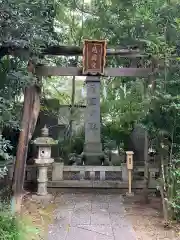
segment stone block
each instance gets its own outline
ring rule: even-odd
[[[84,180],[85,178],[85,171],[83,170],[81,170],[79,176],[80,174],[80,180]]]
[[[122,166],[122,181],[124,182],[128,182],[128,173],[127,164],[126,163],[122,163],[121,168]]]
[[[84,154],[87,155],[85,154],[89,155],[87,154],[91,155],[95,155],[99,156],[103,155],[102,148],[102,144],[100,142],[96,142],[97,141],[93,142],[88,142],[84,144]]]
[[[64,180],[63,179],[63,173],[64,163],[53,163],[52,177],[52,181]]]
[[[105,171],[100,171],[100,180],[103,181],[105,180]]]

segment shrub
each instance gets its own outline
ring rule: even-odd
[[[4,212],[5,211],[1,212],[0,213],[0,239],[3,240],[20,240],[20,236],[17,222],[16,218],[12,216],[6,211]]]
[[[177,160],[177,161],[173,163],[173,165],[170,170],[171,171],[169,185],[169,198],[170,206],[172,207],[173,211],[173,218],[175,218],[179,223],[180,219],[180,177],[179,160]]]
[[[24,219],[19,218],[21,217],[17,217],[13,216],[10,212],[10,210],[7,206],[7,204],[1,203],[0,208],[0,240],[26,240],[35,239],[33,238],[36,234],[37,236],[38,230],[31,223]]]
[[[7,169],[6,165],[11,162],[12,162],[12,157],[13,156],[9,155],[8,150],[13,148],[12,147],[10,144],[10,141],[6,140],[1,136],[3,135],[0,135],[0,179],[4,178],[4,177],[7,173]]]

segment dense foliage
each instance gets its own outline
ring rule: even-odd
[[[0,162],[0,179],[6,174],[6,168],[2,161],[3,159],[6,163],[12,158],[11,153],[12,146],[9,141],[5,139],[4,133],[4,129],[19,128],[19,122],[21,118],[21,112],[23,100],[23,93],[26,86],[34,83],[34,79],[27,72],[27,64],[30,58],[38,62],[38,58],[41,48],[55,43],[56,37],[54,30],[54,25],[55,7],[53,2],[46,1],[41,1],[1,0],[0,3],[1,7],[0,12],[0,25],[1,29],[0,38],[0,79],[1,77],[0,86]],[[9,214],[9,209],[4,210],[4,204],[2,208],[0,205],[0,239],[18,240],[25,239],[27,234],[32,232],[32,229],[24,223]],[[21,51],[18,49],[29,49],[29,53],[26,51]],[[34,54],[29,54],[31,52]]]
[[[180,131],[179,126],[180,119],[179,112],[180,101],[178,88],[180,90],[179,60],[180,12],[180,5],[178,1],[146,1],[142,0],[128,1],[118,1],[114,0],[106,1],[92,0],[91,3],[86,1],[65,1],[59,1],[62,7],[62,11],[67,10],[65,15],[58,15],[59,22],[65,26],[70,25],[67,29],[69,37],[64,41],[72,44],[72,39],[82,39],[81,33],[84,38],[99,39],[107,39],[109,46],[118,46],[123,47],[132,45],[145,50],[146,54],[152,54],[158,61],[159,72],[155,76],[148,79],[121,78],[110,79],[102,81],[102,110],[103,132],[105,138],[111,140],[115,140],[117,145],[125,145],[127,136],[132,130],[136,123],[140,123],[145,126],[149,134],[149,142],[161,156],[161,168],[160,187],[164,204],[167,199],[168,211],[173,205],[173,210],[179,212],[178,192],[180,191],[178,184],[174,184],[177,180],[179,172],[177,165],[180,142],[179,135]],[[109,58],[106,63],[111,66],[122,66],[131,64],[129,61],[116,58]],[[144,64],[150,64],[147,60]],[[72,13],[76,11],[75,15]]]
[[[20,112],[22,107],[23,95],[23,91],[26,86],[33,83],[33,78],[27,74],[27,62],[30,57],[37,58],[41,48],[55,42],[56,38],[54,31],[54,25],[55,7],[53,3],[49,3],[49,1],[19,1],[10,0],[6,1],[0,1],[1,6],[0,15],[0,25],[1,29],[0,38],[0,75],[1,79],[0,86],[0,134],[1,138],[0,157],[6,160],[10,157],[7,153],[7,148],[10,148],[9,142],[6,142],[2,135],[4,128],[19,128],[19,121],[21,117]],[[17,48],[28,49],[35,54],[31,56],[26,52],[20,52]]]
[[[180,116],[179,112],[180,104],[180,74],[179,70],[180,6],[179,1],[174,0],[170,1],[138,0],[131,1],[127,0],[93,0],[89,1],[77,0],[57,0],[56,4],[45,0],[41,1],[17,0],[1,0],[0,21],[1,30],[0,37],[0,58],[4,53],[5,49],[1,47],[13,43],[15,47],[19,46],[30,49],[34,53],[33,57],[38,61],[39,52],[42,47],[59,42],[63,44],[71,44],[82,45],[83,38],[98,39],[106,39],[109,46],[116,47],[133,46],[144,50],[146,54],[152,55],[157,59],[158,73],[148,79],[139,79],[122,77],[102,80],[102,90],[101,103],[103,130],[103,138],[108,141],[115,140],[117,147],[126,146],[127,137],[137,123],[144,125],[148,131],[150,144],[161,154],[161,169],[160,186],[162,194],[162,199],[168,199],[168,208],[172,208],[175,213],[179,213],[180,200],[178,196],[180,189],[178,182],[179,176],[178,164],[180,148]],[[0,130],[7,126],[18,127],[24,87],[33,83],[26,70],[27,61],[30,55],[24,54],[20,56],[18,50],[9,56],[4,56],[0,61]],[[64,93],[62,89],[66,78],[61,78],[61,82],[56,78],[49,78],[44,82],[43,99],[49,95],[58,99],[63,103],[74,104],[75,100],[70,88]],[[108,65],[113,67],[130,66],[133,62],[117,57],[109,57],[107,61]],[[81,64],[81,59],[63,58],[56,58],[51,60],[50,64],[59,64],[70,65],[75,60],[77,64]],[[7,143],[1,136],[0,141],[0,157],[4,159],[10,158],[7,154]],[[138,64],[150,65],[149,59],[143,62],[142,59],[138,59]],[[75,88],[75,79],[72,78],[73,88]],[[78,101],[84,103],[79,94]],[[79,84],[78,89],[83,86]]]
[[[36,238],[38,233],[39,233],[39,229],[35,228],[32,223],[31,223],[24,218],[25,219],[19,219],[11,214],[6,203],[0,203],[0,239],[3,240],[22,240],[29,239],[29,234],[32,238]]]

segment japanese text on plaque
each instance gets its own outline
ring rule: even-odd
[[[93,41],[85,40],[84,44],[83,55],[83,73],[86,74],[90,74],[94,75],[99,74],[104,74],[104,70],[106,51],[106,42],[104,41]]]

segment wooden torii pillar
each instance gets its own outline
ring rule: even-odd
[[[22,117],[21,124],[21,129],[19,137],[15,163],[12,182],[12,201],[11,205],[13,214],[14,213],[16,213],[20,212],[22,203],[23,197],[26,193],[23,188],[25,175],[26,163],[28,148],[29,141],[30,141],[34,132],[40,109],[41,81],[41,79],[37,79],[37,83],[35,85],[35,83],[29,86],[26,86],[24,90],[24,100]],[[29,76],[33,78],[35,73],[35,70],[33,62],[29,59],[28,66],[28,72]]]
[[[125,52],[107,49],[106,41],[102,40],[101,41],[93,40],[84,40],[83,57],[83,68],[73,67],[56,67],[40,66],[36,68],[36,74],[40,76],[86,76],[87,98],[87,103],[85,115],[85,139],[83,155],[86,160],[85,164],[91,163],[92,166],[95,159],[94,163],[97,164],[97,157],[99,160],[100,165],[101,163],[101,159],[104,155],[102,149],[101,139],[100,120],[100,76],[107,77],[147,77],[153,73],[153,68],[139,68],[135,67],[125,68],[105,68],[106,55],[119,55],[127,57]],[[91,158],[90,162],[88,159]]]

